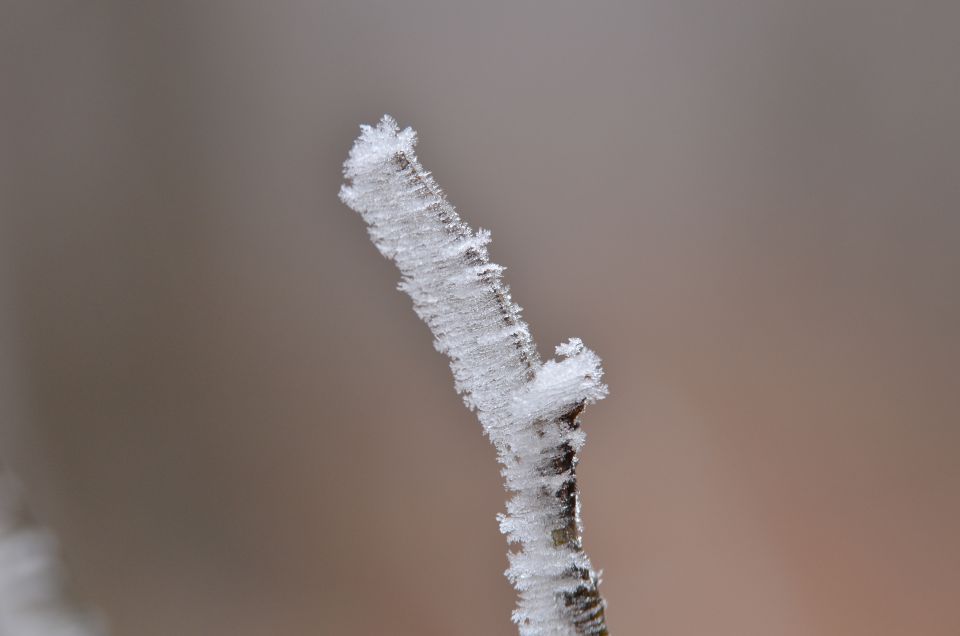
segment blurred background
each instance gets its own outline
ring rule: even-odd
[[[303,636],[321,634],[513,635],[505,546],[494,519],[505,500],[493,450],[454,392],[447,364],[395,285],[399,275],[368,241],[361,219],[337,201],[341,165],[360,125],[390,113],[420,132],[420,156],[471,225],[493,230],[493,249],[545,355],[561,340],[578,335],[603,357],[612,394],[583,417],[589,439],[580,466],[587,548],[603,576],[613,634],[780,636],[955,636],[960,623],[960,3],[873,0],[644,0],[637,2],[396,1],[164,2],[6,0],[0,16],[0,454],[20,473],[36,514],[56,530],[77,588],[109,617],[115,636]]]

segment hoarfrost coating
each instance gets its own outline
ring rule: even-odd
[[[62,572],[59,566],[56,541],[48,531],[26,522],[16,483],[10,474],[0,468],[0,636],[102,636],[104,632],[98,622],[75,606],[66,596]]]
[[[363,126],[343,169],[348,182],[341,189],[340,198],[365,219],[371,239],[383,255],[395,262],[403,277],[398,287],[412,297],[414,309],[434,335],[436,349],[449,357],[457,389],[468,407],[476,411],[485,432],[497,450],[507,488],[512,494],[505,514],[499,516],[501,531],[520,549],[509,553],[507,576],[520,593],[513,617],[523,636],[563,634],[606,634],[604,603],[597,590],[598,579],[581,544],[579,506],[575,476],[576,454],[585,441],[577,417],[584,406],[607,395],[598,356],[574,338],[556,348],[560,360],[541,362],[528,327],[501,276],[503,267],[488,261],[489,231],[472,232],[413,153],[417,135],[409,128],[400,130],[393,119],[385,115],[377,126]]]

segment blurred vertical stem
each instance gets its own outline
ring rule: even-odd
[[[60,562],[55,537],[32,517],[24,501],[19,484],[11,473],[0,464],[0,634],[14,636],[102,636],[107,632],[92,612],[81,604],[67,584]]]

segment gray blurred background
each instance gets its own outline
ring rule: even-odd
[[[545,355],[566,337],[579,336],[603,357],[612,395],[584,415],[589,438],[581,466],[587,548],[604,575],[614,634],[745,636],[956,636],[960,624],[960,3],[872,0],[647,0],[640,2],[139,2],[6,0],[0,14],[0,406],[3,456],[22,476],[37,514],[57,530],[77,587],[110,617],[116,636],[313,636],[319,634],[512,635],[505,549],[494,518],[505,500],[492,449],[453,391],[449,370],[396,284],[398,275],[368,242],[361,219],[337,201],[341,165],[359,125],[389,113],[420,131],[420,157],[472,225],[493,229],[493,249]]]

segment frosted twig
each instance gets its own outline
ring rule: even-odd
[[[488,261],[489,231],[472,232],[413,153],[417,135],[409,128],[400,131],[394,119],[385,115],[376,127],[364,126],[345,164],[341,200],[364,217],[371,238],[382,254],[396,263],[403,277],[399,287],[412,298],[415,311],[432,331],[437,349],[449,357],[457,391],[477,416],[499,455],[506,487],[512,494],[506,513],[499,516],[501,530],[520,550],[508,553],[510,564],[506,574],[520,595],[513,617],[522,635],[607,635],[604,613],[605,604],[598,591],[599,579],[583,549],[575,468],[585,437],[577,421],[584,405],[603,398],[607,394],[598,357],[575,338],[555,349],[561,360],[541,362],[529,330],[501,277],[502,267]]]
[[[69,598],[59,564],[55,539],[50,533],[32,522],[20,499],[18,486],[13,477],[0,466],[0,636],[101,636],[105,633],[98,620],[78,607],[76,601]]]

